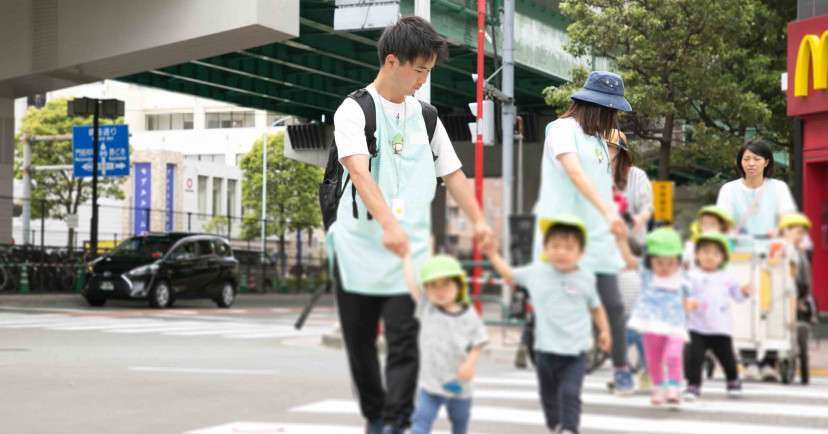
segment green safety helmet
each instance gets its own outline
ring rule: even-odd
[[[695,245],[698,249],[698,244],[704,241],[713,242],[718,244],[722,247],[724,254],[724,260],[720,266],[720,268],[724,268],[727,264],[729,260],[730,254],[730,242],[727,236],[719,232],[709,232],[700,235],[696,241]]]
[[[424,286],[428,283],[445,278],[458,278],[460,282],[461,287],[456,301],[459,303],[468,304],[468,289],[467,276],[459,261],[452,257],[445,255],[437,255],[424,263],[420,271],[420,283]]]
[[[651,232],[645,239],[648,256],[673,257],[682,255],[682,241],[680,236],[676,231],[671,228],[664,227]]]
[[[717,206],[713,205],[709,205],[700,209],[698,213],[698,218],[700,218],[704,215],[711,215],[717,217],[721,220],[726,224],[728,231],[735,223],[732,219],[729,213],[723,209]]]

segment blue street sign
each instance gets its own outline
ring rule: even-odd
[[[129,160],[129,134],[127,125],[104,125],[99,127],[98,139],[99,145],[98,177],[122,177],[129,176],[130,167]],[[93,161],[93,126],[73,126],[73,146],[74,178],[92,177]]]

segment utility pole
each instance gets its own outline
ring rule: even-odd
[[[516,115],[516,108],[514,102],[514,24],[515,0],[504,0],[503,45],[503,62],[502,91],[505,97],[502,103],[502,199],[502,232],[504,260],[511,265],[510,222],[510,217],[512,213],[512,191],[514,183],[514,127]],[[501,293],[504,302],[508,303],[510,299],[510,290],[507,285],[503,285]]]

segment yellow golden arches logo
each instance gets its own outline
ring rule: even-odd
[[[794,87],[794,97],[808,96],[808,90],[809,63],[812,65],[814,80],[814,89],[824,89],[828,88],[828,43],[825,42],[828,37],[828,30],[820,37],[810,34],[803,37],[798,52],[795,72]]]

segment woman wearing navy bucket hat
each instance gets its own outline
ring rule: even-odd
[[[622,234],[627,230],[612,199],[613,182],[610,153],[605,138],[610,136],[616,124],[618,110],[631,111],[631,106],[624,96],[624,83],[619,75],[601,70],[590,73],[582,89],[571,95],[572,105],[566,113],[547,126],[542,162],[540,194],[533,213],[539,218],[551,218],[563,212],[573,213],[586,223],[590,242],[579,265],[596,274],[598,292],[609,319],[612,335],[612,361],[615,368],[614,389],[616,394],[625,395],[633,393],[634,384],[627,367],[624,310],[616,276],[623,269],[623,262],[615,242],[615,234]],[[539,259],[542,249],[542,235],[535,233],[534,256]]]

